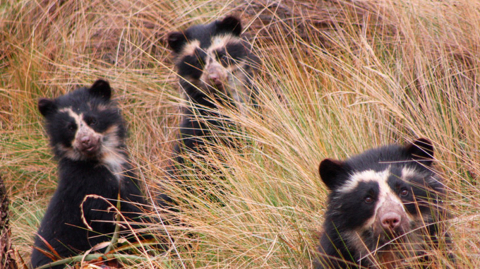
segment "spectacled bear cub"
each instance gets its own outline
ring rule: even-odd
[[[324,225],[319,247],[319,260],[316,261],[315,268],[378,268],[380,263],[382,267],[393,268],[399,267],[406,258],[424,254],[423,251],[430,245],[435,248],[439,243],[438,237],[443,237],[448,245],[449,240],[441,221],[446,219],[446,211],[441,204],[445,194],[441,180],[432,170],[433,146],[429,140],[421,138],[408,145],[390,145],[373,149],[343,161],[328,159],[321,161],[319,169],[321,178],[330,191]]]
[[[57,259],[72,256],[89,249],[99,243],[107,241],[114,231],[116,214],[103,199],[88,198],[83,205],[83,214],[80,207],[86,195],[97,195],[109,200],[115,206],[119,195],[121,200],[120,208],[123,215],[127,220],[140,222],[141,206],[146,204],[140,189],[141,183],[136,180],[128,158],[125,143],[127,131],[120,110],[115,102],[111,100],[111,89],[108,82],[98,79],[90,88],[84,87],[54,99],[39,99],[38,109],[45,118],[46,128],[58,165],[59,180],[57,188],[50,202],[35,239],[31,262],[33,268],[52,262],[52,258]],[[91,229],[87,228],[82,219],[82,214]],[[59,256],[52,254],[51,247]],[[128,229],[122,229],[123,233],[128,233]],[[54,268],[62,268],[65,266],[55,266]]]
[[[173,32],[168,35],[168,45],[173,51],[174,61],[180,80],[180,86],[186,94],[188,106],[185,112],[180,128],[180,136],[181,142],[177,144],[174,151],[177,157],[177,163],[182,164],[185,160],[181,153],[188,151],[199,152],[204,144],[200,138],[212,139],[212,135],[208,128],[204,117],[209,117],[208,123],[213,126],[225,131],[225,121],[219,121],[215,120],[219,115],[211,111],[216,108],[215,102],[237,106],[241,110],[244,103],[253,103],[256,91],[252,84],[251,78],[256,65],[258,65],[259,59],[251,53],[249,43],[241,36],[242,28],[240,20],[232,16],[228,16],[222,20],[218,20],[206,25],[195,25],[181,32]]]

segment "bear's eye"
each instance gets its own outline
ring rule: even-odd
[[[74,131],[76,127],[74,123],[70,123],[67,125],[67,129],[70,131]]]
[[[200,67],[200,66],[204,66],[205,65],[204,60],[202,57],[198,56],[197,58],[196,56],[195,66]]]
[[[95,118],[91,118],[89,122],[89,126],[95,126],[97,124],[97,120]]]
[[[202,53],[198,48],[193,56],[194,59],[193,64],[193,65],[197,67],[203,67],[205,65],[204,58],[204,54],[206,53]]]
[[[228,56],[226,54],[222,54],[224,55],[221,55],[219,59],[222,65],[225,66],[225,67],[230,65],[230,62]]]
[[[403,188],[400,192],[400,196],[402,197],[404,197],[408,196],[409,192],[408,190],[404,188],[404,190]]]
[[[372,203],[373,202],[373,198],[371,196],[367,196],[364,198],[364,202],[368,204]]]

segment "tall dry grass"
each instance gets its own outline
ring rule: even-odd
[[[188,225],[167,227],[157,224],[150,227],[173,236],[174,245],[170,251],[150,257],[143,267],[172,267],[295,268],[311,266],[324,211],[327,192],[316,171],[322,158],[345,158],[377,145],[409,141],[417,137],[426,137],[432,140],[436,150],[437,168],[444,178],[449,194],[447,202],[453,217],[448,223],[459,268],[475,268],[480,266],[480,191],[477,181],[480,174],[480,138],[479,115],[480,3],[466,0],[452,1],[409,0],[405,1],[261,1],[164,1],[141,0],[137,1],[57,1],[5,0],[0,5],[0,172],[8,187],[12,202],[13,243],[20,256],[28,262],[33,237],[56,184],[56,165],[48,146],[36,104],[38,98],[58,96],[79,86],[91,84],[97,77],[110,80],[130,128],[129,149],[140,178],[146,182],[148,194],[155,195],[160,186],[176,200],[181,210],[177,217]],[[255,81],[259,89],[259,109],[247,108],[247,113],[240,113],[232,108],[220,108],[223,114],[234,120],[236,126],[227,135],[235,138],[236,148],[212,146],[210,153],[200,160],[203,169],[184,171],[193,179],[192,187],[204,190],[197,193],[187,192],[170,183],[165,173],[177,135],[181,98],[172,64],[163,40],[167,33],[197,23],[209,22],[226,14],[240,15],[263,65]],[[453,268],[440,251],[435,268]],[[205,173],[217,183],[214,188],[199,175]],[[210,170],[213,166],[222,173]]]

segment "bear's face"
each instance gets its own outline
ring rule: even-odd
[[[442,187],[431,170],[433,147],[427,139],[420,139],[406,146],[393,145],[367,151],[344,161],[326,159],[321,162],[319,170],[322,179],[330,190],[329,201],[326,217],[326,222],[331,222],[338,233],[350,248],[357,253],[367,253],[375,250],[379,253],[392,248],[396,243],[408,241],[414,250],[423,239],[420,234],[425,231],[425,226],[433,222],[433,212],[438,211],[438,196],[442,194]]]
[[[240,36],[242,29],[240,20],[230,16],[220,21],[216,21],[206,25],[199,25],[193,26],[182,32],[173,32],[169,34],[168,39],[169,46],[174,52],[175,60],[177,71],[181,79],[181,83],[184,88],[188,86],[193,86],[207,93],[211,92],[215,93],[219,91],[227,95],[237,89],[244,88],[247,80],[248,69],[253,57],[247,48],[248,44]]]
[[[50,140],[51,145],[54,149],[56,156],[60,158],[65,157],[75,161],[80,160],[95,160],[99,161],[112,158],[118,151],[118,147],[122,146],[125,135],[125,131],[123,125],[123,120],[115,103],[110,100],[111,94],[111,89],[108,83],[99,79],[89,88],[80,88],[68,94],[55,99],[40,99],[38,105],[41,114],[45,117],[47,130]]]
[[[422,227],[422,221],[429,221],[429,205],[437,194],[426,186],[424,180],[430,180],[431,174],[416,171],[408,167],[402,168],[391,166],[382,171],[367,170],[359,172],[352,172],[347,182],[332,192],[331,203],[337,206],[331,217],[342,219],[341,228],[361,236],[363,243],[370,242],[382,245],[392,239],[406,234],[418,227]]]

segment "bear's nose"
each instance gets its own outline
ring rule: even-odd
[[[389,230],[395,230],[400,224],[401,220],[401,216],[398,214],[394,212],[387,212],[381,219],[381,224],[384,229]]]
[[[85,136],[81,138],[81,142],[84,146],[88,146],[89,145],[91,141],[89,136]]]

